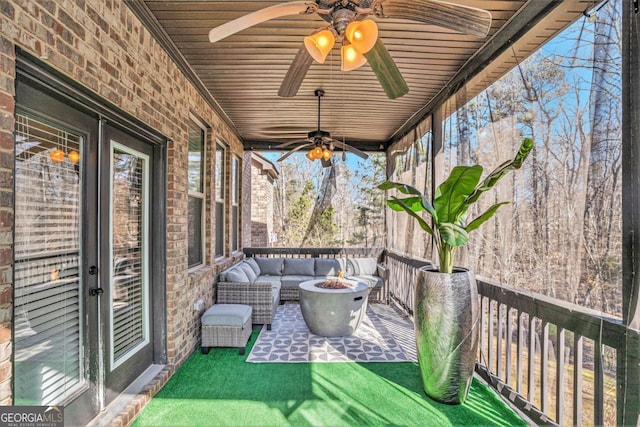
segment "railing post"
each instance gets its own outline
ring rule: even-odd
[[[640,328],[640,273],[640,251],[637,246],[640,234],[640,166],[637,160],[640,156],[640,84],[640,64],[639,53],[640,12],[634,11],[634,1],[624,0],[622,10],[622,74],[622,169],[624,178],[622,182],[622,245],[623,255],[622,259],[623,313],[624,324],[635,331],[628,331],[626,341],[622,347],[623,351],[618,356],[617,423],[627,425],[640,425],[640,367],[639,363],[640,345],[637,333]]]

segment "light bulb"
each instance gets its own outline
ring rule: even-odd
[[[341,70],[344,71],[351,71],[356,69],[360,67],[366,63],[366,58],[355,50],[352,45],[343,45],[341,48],[341,55],[342,59]]]
[[[376,23],[370,19],[366,19],[362,21],[352,21],[345,30],[345,37],[353,46],[357,52],[363,55],[371,50],[374,46],[378,38],[378,28]]]
[[[322,156],[325,161],[327,161],[331,158],[332,154],[333,153],[329,150],[325,148],[323,151]]]
[[[79,162],[80,156],[78,152],[74,150],[73,150],[68,153],[68,157],[70,161],[74,164],[76,164]]]
[[[318,63],[323,63],[331,50],[335,42],[335,35],[329,30],[325,29],[304,38],[304,44],[311,57]]]
[[[323,153],[322,148],[318,146],[317,146],[313,149],[314,155],[314,156],[316,159],[320,159],[322,157]]]
[[[55,150],[49,153],[49,155],[52,161],[58,163],[62,162],[64,160],[65,154],[60,148],[56,148]]]
[[[314,151],[315,150],[310,150],[306,155],[307,158],[311,161],[315,160]]]

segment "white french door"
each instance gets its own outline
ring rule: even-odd
[[[109,226],[103,230],[103,252],[102,263],[108,267],[108,286],[104,288],[102,311],[104,318],[104,335],[106,339],[107,358],[105,369],[106,400],[110,401],[134,379],[153,363],[153,340],[151,291],[151,242],[150,229],[152,217],[151,212],[151,167],[153,160],[153,151],[151,146],[115,128],[106,126],[105,138],[108,143],[108,155],[103,157],[108,160],[109,179],[104,181],[103,193],[108,200],[103,200],[103,217],[109,219]]]
[[[164,335],[163,310],[165,250],[163,234],[164,204],[155,194],[164,195],[162,158],[163,148],[134,136],[109,122],[44,92],[37,86],[19,79],[16,86],[14,245],[13,393],[15,405],[64,406],[65,426],[85,425],[153,364],[165,362],[165,344],[153,338]]]

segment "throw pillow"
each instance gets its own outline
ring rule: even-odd
[[[237,282],[244,283],[249,282],[249,279],[246,274],[242,269],[236,267],[226,272],[225,277],[226,275],[226,281],[231,282]]]
[[[344,270],[340,259],[327,259],[319,258],[315,260],[315,276],[337,276],[340,270]]]
[[[244,262],[240,262],[239,268],[243,270],[247,276],[250,282],[254,282],[256,280],[257,276],[257,275],[248,263]]]
[[[284,275],[299,275],[314,276],[315,273],[314,268],[315,263],[313,258],[302,259],[298,258],[284,258]]]
[[[245,261],[253,270],[258,277],[261,273],[260,268],[256,261],[253,257],[249,257],[245,259]]]
[[[255,259],[259,267],[261,275],[282,275],[283,258],[263,258],[259,257]]]

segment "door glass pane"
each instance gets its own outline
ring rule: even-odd
[[[112,349],[113,367],[125,360],[139,348],[148,342],[148,291],[146,262],[147,258],[147,223],[146,219],[148,214],[147,202],[148,160],[146,156],[124,147],[114,144],[112,151],[112,189],[111,202],[112,240],[111,244],[112,284],[111,298],[112,302]]]
[[[82,137],[18,113],[16,117],[15,150],[15,216],[14,311],[15,322],[14,405],[60,405],[84,384],[82,353],[82,308],[80,298],[80,223],[81,189],[79,160],[81,156]]]

